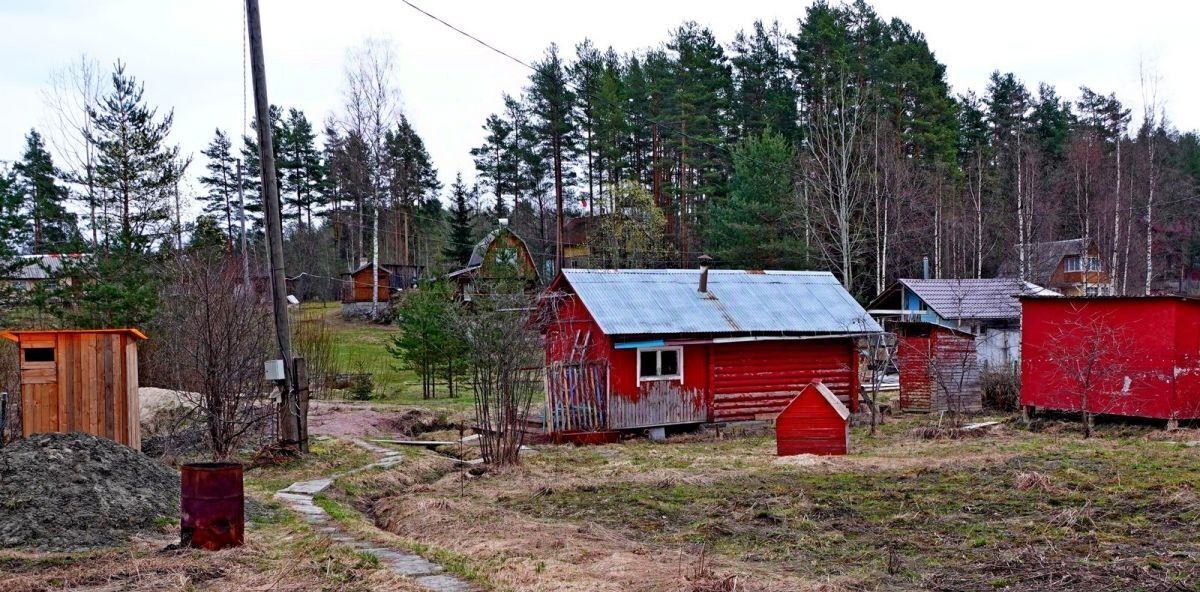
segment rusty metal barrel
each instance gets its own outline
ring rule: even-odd
[[[185,464],[181,469],[181,545],[212,550],[218,550],[242,545],[244,538],[244,507],[243,466],[238,463],[213,462]]]

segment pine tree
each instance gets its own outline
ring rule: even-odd
[[[392,208],[398,217],[396,226],[400,260],[405,264],[411,264],[418,259],[415,255],[423,241],[416,231],[434,231],[438,221],[432,220],[430,225],[424,225],[425,218],[413,214],[417,208],[427,208],[430,200],[441,187],[435,168],[421,138],[403,114],[394,130],[389,130],[385,135],[384,147],[385,151],[384,163],[387,168],[387,189],[391,199]]]
[[[483,128],[486,133],[483,144],[471,150],[479,180],[482,186],[491,190],[495,198],[495,212],[497,217],[507,216],[507,210],[504,201],[504,195],[510,192],[508,180],[512,177],[508,169],[511,163],[507,153],[511,143],[512,125],[499,114],[491,114],[486,119]],[[509,96],[505,95],[506,103]]]
[[[451,204],[449,210],[450,229],[444,254],[451,264],[457,267],[465,265],[469,259],[474,245],[474,237],[472,221],[473,214],[471,206],[472,198],[471,191],[464,182],[460,171],[456,176],[451,188]]]
[[[319,214],[324,201],[321,192],[324,182],[324,166],[316,146],[316,136],[312,126],[302,111],[293,108],[288,110],[287,120],[281,122],[278,138],[279,170],[281,185],[280,193],[284,212],[292,210],[296,226],[312,227],[314,209]]]
[[[738,32],[731,47],[734,53],[730,60],[734,70],[736,93],[734,109],[741,134],[748,137],[769,129],[777,132],[790,141],[798,140],[797,113],[798,91],[792,79],[791,64],[784,45],[786,38],[777,21],[768,28],[760,21],[756,21],[750,33]]]
[[[240,180],[237,176],[237,164],[232,154],[232,142],[222,130],[217,129],[209,145],[201,154],[207,158],[205,168],[208,173],[198,179],[209,191],[200,198],[204,204],[203,213],[209,215],[223,227],[228,239],[227,244],[231,249],[240,226],[240,212],[237,211],[238,187]]]
[[[173,122],[173,112],[169,111],[160,118],[157,111],[143,103],[144,88],[131,76],[126,75],[124,63],[117,62],[112,77],[112,89],[96,108],[87,109],[93,126],[89,140],[97,151],[97,183],[111,198],[109,217],[115,216],[115,222],[109,221],[121,246],[143,251],[148,249],[152,241],[160,236],[170,219],[171,207],[168,197],[182,172],[179,166],[179,148],[166,144]]]
[[[26,137],[26,148],[21,160],[13,166],[16,177],[16,188],[22,195],[32,232],[30,250],[34,254],[67,252],[70,244],[77,242],[78,236],[75,216],[66,209],[65,204],[68,197],[68,190],[58,183],[58,173],[50,154],[46,149],[41,136],[36,130],[31,130]]]
[[[542,60],[534,64],[535,71],[531,77],[531,85],[528,92],[535,121],[534,126],[538,134],[541,150],[553,164],[553,172],[556,212],[563,212],[567,197],[565,183],[567,179],[564,173],[565,159],[572,151],[574,145],[573,125],[571,112],[574,99],[573,93],[569,87],[566,72],[556,46],[551,44]],[[556,271],[562,267],[562,252],[556,254]],[[561,225],[556,230],[556,236],[561,236]],[[559,223],[563,220],[564,213],[559,216]]]
[[[687,22],[674,32],[667,47],[677,55],[673,70],[675,86],[672,110],[671,146],[676,154],[675,193],[677,197],[674,209],[678,215],[677,238],[682,264],[689,265],[694,249],[698,245],[700,221],[706,200],[722,195],[726,187],[728,164],[718,148],[728,141],[732,132],[729,116],[733,86],[731,69],[722,48],[710,30],[692,22]]]
[[[172,111],[160,118],[155,109],[144,103],[142,86],[132,77],[125,74],[124,65],[118,62],[112,76],[112,89],[97,108],[87,110],[94,128],[89,138],[97,153],[96,185],[112,199],[105,204],[110,216],[108,240],[102,251],[71,265],[64,265],[63,274],[74,278],[87,277],[88,281],[60,282],[59,302],[70,302],[74,307],[64,309],[65,321],[80,327],[139,327],[151,319],[157,307],[159,275],[155,272],[155,242],[169,246],[172,198],[176,183],[182,173],[178,148],[167,144],[173,121]]]

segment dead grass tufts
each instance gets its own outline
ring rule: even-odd
[[[1014,488],[1020,491],[1035,490],[1043,492],[1051,492],[1053,489],[1050,479],[1047,475],[1036,471],[1031,471],[1018,474],[1014,482]]]

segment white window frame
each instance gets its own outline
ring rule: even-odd
[[[679,346],[665,346],[663,347],[653,347],[637,348],[636,352],[637,358],[637,366],[636,371],[639,384],[645,382],[675,380],[682,382],[684,369],[683,347]],[[665,375],[643,376],[642,369],[642,352],[652,352],[675,351],[677,359],[677,373],[673,375]],[[661,369],[661,353],[655,356],[657,365],[655,369],[656,373]]]

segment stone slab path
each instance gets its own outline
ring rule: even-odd
[[[379,461],[354,470],[314,480],[296,482],[276,493],[275,497],[295,511],[318,532],[328,536],[337,543],[353,547],[361,552],[372,554],[384,565],[395,572],[413,579],[421,586],[434,592],[469,592],[475,590],[469,583],[454,575],[446,574],[441,566],[413,553],[390,548],[360,539],[330,518],[324,509],[314,503],[313,497],[328,488],[334,479],[347,474],[379,467],[389,467],[403,461],[403,454],[356,439],[356,444],[363,448],[384,455]]]

